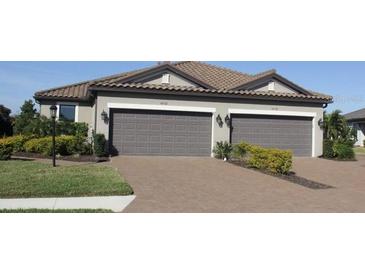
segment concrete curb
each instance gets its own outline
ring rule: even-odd
[[[130,195],[128,196],[109,196],[87,197],[48,198],[35,198],[13,199],[0,199],[0,209],[28,209],[32,208],[41,209],[107,209],[111,210],[115,212],[121,212],[135,199],[136,195]]]

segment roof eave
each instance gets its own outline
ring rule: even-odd
[[[34,95],[33,98],[38,101],[59,101],[76,102],[90,102],[92,101],[92,97],[85,97],[77,98],[69,97],[65,97],[47,96],[40,96]]]
[[[251,87],[261,83],[261,82],[265,82],[265,81],[270,79],[273,78],[282,82],[283,83],[284,83],[295,90],[296,90],[306,95],[313,95],[312,93],[292,82],[274,71],[273,72],[257,79],[255,79],[242,85],[233,88],[231,88],[235,90],[244,89],[249,89],[249,87]]]
[[[360,118],[362,117],[350,118],[346,118],[346,115],[345,118],[348,122],[365,122],[365,117],[364,117]]]
[[[159,66],[158,66],[142,72],[123,79],[123,83],[129,82],[149,74],[164,70],[166,69],[171,71],[201,86],[208,89],[213,89],[215,88],[202,81],[182,71],[175,67],[170,64],[164,64]]]
[[[313,98],[289,97],[284,97],[265,95],[236,94],[219,93],[201,92],[188,91],[158,90],[153,90],[153,94],[166,95],[176,95],[204,97],[227,98],[239,98],[244,99],[261,100],[281,102],[297,102],[310,103],[327,104],[334,103],[332,99]],[[132,93],[147,94],[151,95],[151,92],[145,89],[126,87],[104,87],[93,86],[89,87],[89,91],[107,91]]]

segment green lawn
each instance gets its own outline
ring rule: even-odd
[[[363,147],[355,147],[354,150],[355,153],[358,154],[365,154],[365,148]]]
[[[11,160],[9,161],[0,161],[0,198],[43,197],[71,197],[94,196],[128,195],[133,194],[133,190],[118,173],[116,170],[110,167],[98,164],[89,164],[70,166],[65,166],[53,168],[51,165],[32,161]]]
[[[54,210],[50,209],[0,209],[0,213],[112,213],[113,211],[105,209],[52,209]]]

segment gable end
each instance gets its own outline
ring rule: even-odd
[[[290,81],[276,73],[274,73],[274,74],[263,77],[247,83],[238,87],[234,88],[236,90],[250,90],[265,91],[269,91],[268,87],[272,81],[273,82],[274,82],[275,91],[273,92],[284,93],[296,93],[306,95],[312,95],[310,92],[299,86]],[[266,87],[268,88],[266,90],[261,90]]]
[[[194,86],[199,87],[210,89],[214,89],[212,87],[206,83],[201,81],[190,75],[185,73],[174,67],[169,64],[165,64],[154,68],[132,76],[126,78],[119,82],[115,82],[118,84],[123,83],[142,83],[148,79],[152,77],[157,75],[161,75],[161,78],[164,73],[168,72],[179,77],[179,78],[184,80]]]

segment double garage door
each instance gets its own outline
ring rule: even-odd
[[[210,156],[212,151],[212,113],[206,113],[178,112],[168,111],[129,110],[113,110],[111,114],[110,132],[112,137],[111,140],[111,151],[113,154],[128,155],[156,155],[189,156]],[[284,149],[291,149],[296,156],[311,156],[312,152],[312,118],[304,117],[273,116],[265,115],[237,115],[231,114],[231,142],[234,144],[244,141],[266,147],[274,147]],[[227,127],[224,123],[223,127]]]
[[[272,148],[287,149],[292,150],[295,156],[312,156],[312,117],[273,116],[265,115],[232,115],[231,142],[237,144],[243,140],[246,142]]]
[[[169,155],[192,156],[210,156],[211,152],[212,120],[212,113],[197,113],[183,112],[161,111],[133,110],[119,110],[112,112],[112,153],[123,155]]]

